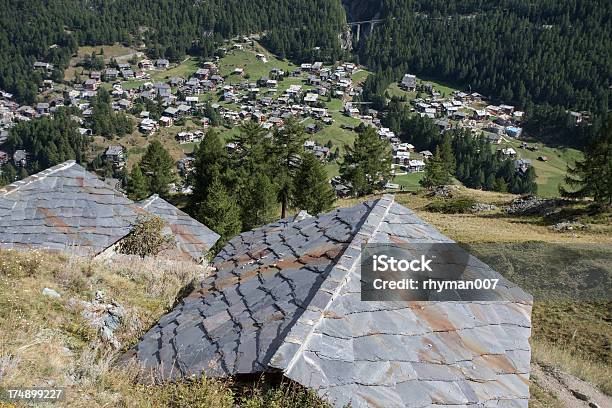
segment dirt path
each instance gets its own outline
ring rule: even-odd
[[[557,397],[566,408],[598,408],[612,408],[612,399],[602,393],[595,387],[589,383],[571,375],[560,371],[554,367],[536,364],[531,364],[531,375],[537,378],[539,385]]]

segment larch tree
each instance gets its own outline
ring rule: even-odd
[[[138,201],[146,198],[149,194],[148,184],[147,180],[143,174],[139,165],[134,164],[130,173],[127,184],[126,188],[128,196],[131,200]]]
[[[331,208],[335,199],[335,193],[330,184],[327,173],[322,163],[312,153],[307,153],[302,156],[301,162],[298,168],[293,182],[294,184],[292,202],[293,207],[299,209],[304,210],[313,215],[318,214]]]
[[[565,180],[569,187],[560,187],[560,191],[563,196],[570,198],[578,198],[591,197],[593,200],[604,208],[609,208],[612,204],[612,114],[608,114],[605,124],[602,127],[600,133],[589,145],[585,151],[585,155],[583,160],[577,161],[573,167],[569,167],[567,176]]]
[[[361,196],[372,193],[381,187],[384,182],[390,178],[391,166],[391,155],[390,144],[386,141],[380,139],[374,128],[368,126],[364,131],[359,134],[355,142],[353,147],[347,147],[347,151],[340,170],[342,179],[349,183],[354,194]]]
[[[275,173],[275,177],[278,187],[278,201],[281,205],[281,219],[286,217],[287,211],[293,192],[293,178],[295,174],[296,167],[296,163],[303,151],[303,145],[306,138],[305,130],[302,124],[294,118],[287,120],[283,128],[275,133],[277,168]]]
[[[441,148],[437,147],[434,156],[428,162],[425,168],[425,174],[420,183],[423,187],[430,188],[448,184],[451,180],[451,175],[442,158]]]
[[[207,198],[196,205],[195,218],[210,228],[221,236],[216,246],[218,248],[234,236],[240,233],[242,228],[241,222],[240,211],[235,198],[229,194],[226,188],[221,181],[218,175],[214,175],[208,190]]]
[[[162,145],[160,141],[154,140],[149,145],[140,163],[141,170],[148,179],[150,192],[164,196],[168,195],[169,184],[176,180],[176,176],[174,172],[174,161],[166,149]]]

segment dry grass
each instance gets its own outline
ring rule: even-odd
[[[529,406],[531,408],[566,408],[564,404],[555,396],[551,394],[544,388],[540,384],[536,376],[532,375],[529,389],[530,393]]]
[[[69,298],[91,301],[97,291],[102,291],[107,299],[112,299],[124,306],[127,314],[117,336],[122,345],[127,346],[135,342],[142,332],[172,306],[179,291],[195,279],[207,272],[207,268],[190,263],[172,262],[156,259],[134,261],[127,257],[108,260],[89,260],[81,258],[38,252],[19,252],[2,250],[0,257],[0,387],[12,385],[31,386],[51,385],[73,387],[79,391],[93,387],[97,389],[101,376],[108,372],[110,363],[118,352],[101,342],[96,330],[84,321],[76,309],[69,306]],[[54,298],[41,295],[46,286],[61,294],[61,298]]]
[[[608,364],[593,359],[577,357],[576,353],[560,347],[553,343],[545,341],[531,340],[532,352],[532,361],[543,365],[547,365],[561,368],[564,371],[597,386],[602,392],[608,395],[612,395],[612,367]]]
[[[610,223],[595,225],[588,230],[571,233],[560,233],[552,231],[543,221],[541,217],[524,217],[507,215],[499,208],[494,211],[477,214],[446,214],[429,212],[424,207],[433,201],[422,193],[398,193],[395,198],[396,202],[414,210],[418,216],[430,223],[443,233],[458,242],[465,243],[478,243],[489,242],[504,243],[534,241],[553,243],[612,243],[612,227]],[[507,204],[514,199],[517,195],[461,188],[461,195],[482,203],[494,204],[499,207]],[[338,200],[337,207],[347,207],[364,200],[377,198],[381,195],[374,195],[366,198]]]

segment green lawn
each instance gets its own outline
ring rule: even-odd
[[[346,150],[344,146],[353,144],[357,135],[354,131],[341,128],[341,125],[346,124],[352,126],[356,126],[359,124],[359,120],[347,117],[337,112],[331,113],[331,115],[334,120],[334,124],[327,126],[323,125],[323,128],[318,132],[308,136],[308,138],[315,141],[320,145],[325,145],[330,139],[333,145],[332,152],[338,146],[340,150],[340,155],[342,158]],[[306,124],[314,122],[310,119],[303,123]]]
[[[540,143],[535,143],[538,147],[538,151],[532,151],[520,148],[522,141],[511,139],[507,141],[502,141],[499,145],[495,145],[495,148],[513,147],[517,152],[519,158],[531,159],[536,172],[537,177],[536,181],[538,185],[538,195],[546,197],[554,197],[559,195],[558,189],[560,184],[564,184],[564,180],[566,173],[568,164],[573,165],[576,160],[582,159],[583,155],[580,151],[569,148],[556,148],[546,146]],[[540,156],[548,156],[547,163],[536,159]],[[529,143],[530,147],[534,143]]]
[[[454,92],[460,90],[460,89],[448,83],[440,81],[432,80],[425,78],[418,78],[420,83],[431,83],[436,90],[440,92],[444,96],[450,96]]]
[[[235,68],[244,68],[244,75],[249,75],[252,80],[256,80],[264,76],[268,76],[270,72],[273,68],[278,68],[287,71],[291,71],[295,69],[295,65],[287,61],[281,60],[261,47],[256,46],[256,50],[247,49],[230,51],[220,60],[219,67],[220,75],[225,76],[231,75],[229,82],[239,82],[240,78],[232,74]],[[258,53],[266,55],[268,61],[265,63],[257,59],[256,54]],[[231,81],[233,77],[236,81]]]
[[[398,82],[394,82],[387,88],[387,92],[391,97],[395,96],[400,97],[406,97],[407,102],[416,98],[417,94],[416,92],[408,92],[400,88]]]
[[[419,183],[424,176],[424,172],[419,172],[415,173],[408,173],[404,175],[396,176],[392,181],[392,183],[396,183],[403,187],[402,191],[416,191],[422,188]]]
[[[129,81],[125,81],[121,82],[122,88],[126,90],[139,88],[139,87],[147,81],[143,80],[131,80]]]
[[[326,102],[326,106],[329,111],[332,112],[338,112],[342,110],[343,110],[343,102],[341,99],[333,98],[330,102]]]
[[[360,69],[352,75],[352,79],[354,83],[362,83],[370,74],[371,76],[371,72],[363,69]]]
[[[193,75],[197,71],[198,67],[198,62],[196,58],[188,58],[176,66],[164,71],[156,71],[158,70],[149,71],[151,77],[151,81],[164,81],[169,78],[174,77],[181,77],[186,79]]]

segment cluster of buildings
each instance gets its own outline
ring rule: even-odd
[[[359,67],[352,63],[343,63],[327,66],[321,62],[305,63],[290,72],[272,66],[267,74],[259,78],[249,78],[242,66],[236,66],[231,73],[221,76],[218,60],[204,62],[188,77],[169,76],[162,80],[151,81],[151,71],[168,69],[172,65],[165,59],[150,60],[145,58],[135,64],[121,63],[88,73],[87,78],[74,85],[54,84],[50,77],[54,70],[53,64],[38,61],[33,66],[46,76],[38,102],[32,106],[21,106],[12,100],[12,95],[0,91],[0,163],[13,162],[17,165],[26,165],[29,153],[20,150],[9,155],[1,149],[8,136],[8,129],[19,121],[52,114],[63,105],[76,106],[81,113],[74,116],[82,134],[91,135],[88,119],[93,113],[91,100],[103,86],[109,90],[113,111],[130,111],[137,119],[140,132],[149,136],[162,128],[172,126],[182,119],[189,119],[204,130],[212,121],[206,116],[210,109],[214,110],[222,122],[228,126],[234,126],[246,121],[254,121],[269,131],[283,126],[290,117],[299,118],[310,135],[319,132],[322,126],[332,125],[334,120],[326,102],[333,98],[340,99],[344,114],[376,128],[381,139],[388,140],[393,150],[393,166],[396,173],[424,171],[427,161],[433,154],[428,151],[415,151],[414,146],[403,142],[389,129],[382,126],[379,112],[372,109],[363,110],[355,98],[363,92],[351,79]],[[410,92],[419,91],[418,97],[410,101],[411,110],[416,114],[433,119],[441,132],[454,128],[466,128],[483,135],[494,144],[499,144],[505,138],[519,138],[522,132],[521,123],[524,113],[509,105],[492,105],[481,94],[456,91],[449,95],[442,95],[433,85],[419,81],[415,75],[406,74],[399,83],[401,89]],[[102,157],[118,169],[124,166],[126,158],[122,146],[109,146]],[[175,137],[179,144],[196,143],[203,140],[205,130],[178,131]],[[323,161],[329,159],[331,153],[329,148],[308,140],[303,149],[312,152]],[[520,161],[514,148],[500,149],[501,154],[517,159],[517,169],[524,169],[532,164],[527,160]],[[134,105],[147,100],[161,106],[154,114],[146,110],[135,112]],[[265,64],[269,63],[266,55],[257,52],[256,59]],[[179,168],[189,171],[188,161],[179,164]],[[140,80],[135,87],[133,82],[126,86],[126,81]],[[240,49],[244,45],[236,43],[232,49]],[[576,116],[577,122],[583,118]]]

